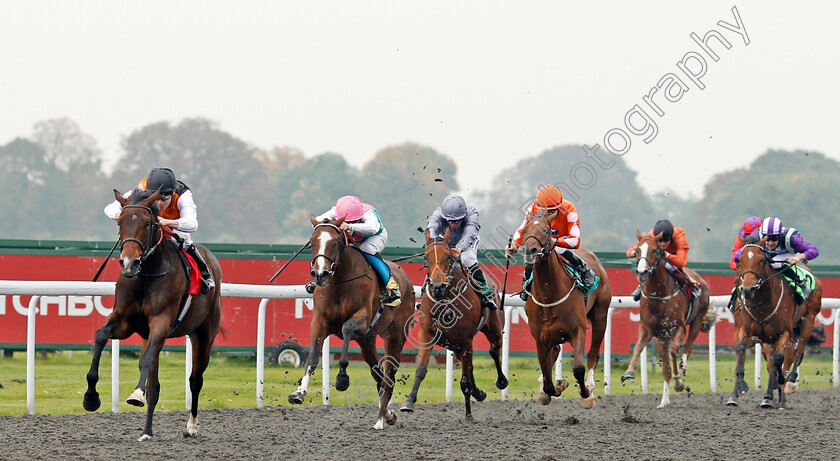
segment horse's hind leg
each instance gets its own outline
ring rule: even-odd
[[[349,364],[348,352],[349,344],[352,339],[361,337],[364,334],[369,322],[366,314],[362,315],[357,315],[352,317],[345,322],[342,327],[343,344],[339,362],[339,371],[336,378],[335,388],[339,391],[344,391],[348,389],[350,381],[346,371]]]
[[[401,359],[402,351],[406,338],[404,330],[401,325],[399,328],[392,329],[389,333],[391,335],[385,339],[385,347],[386,355],[379,360],[377,370],[383,373],[380,382],[379,417],[374,426],[375,429],[384,429],[384,422],[393,426],[396,422],[396,413],[389,409],[388,406],[392,397],[395,384],[395,377],[400,365]]]
[[[123,339],[129,336],[134,332],[130,330],[129,325],[121,319],[117,317],[116,313],[111,313],[106,324],[96,330],[95,337],[95,345],[91,365],[87,377],[88,387],[84,395],[83,402],[83,407],[88,411],[96,411],[101,405],[101,401],[96,388],[99,378],[98,371],[102,352],[109,339]]]
[[[805,351],[808,341],[812,334],[814,326],[819,309],[811,309],[803,318],[799,336],[793,348],[793,344],[785,349],[785,363],[784,370],[788,370],[786,387],[784,393],[789,394],[797,391],[799,387],[799,382],[798,369],[804,357]]]
[[[489,352],[494,362],[497,373],[497,379],[495,384],[498,389],[505,389],[508,385],[508,380],[502,370],[500,356],[500,352],[502,348],[502,331],[503,327],[502,325],[501,316],[494,315],[491,310],[490,319],[486,325],[481,330],[489,342]]]
[[[668,353],[671,359],[673,367],[673,374],[675,389],[678,392],[682,392],[685,388],[685,384],[682,378],[685,372],[687,356],[684,352],[684,342],[686,335],[687,326],[681,320],[674,335],[669,342]]]
[[[187,423],[185,436],[195,436],[198,430],[197,419],[197,412],[200,393],[203,386],[203,374],[206,370],[209,364],[212,341],[207,334],[199,330],[189,336],[193,349],[192,360],[192,371],[189,379],[191,395],[191,401],[190,416]]]
[[[587,357],[587,368],[586,385],[589,390],[593,391],[595,387],[595,372],[600,360],[600,348],[605,335],[609,305],[609,301],[603,306],[594,306],[591,312],[593,314],[590,319],[592,330],[592,335],[589,349]],[[608,368],[611,364],[605,364]]]
[[[296,391],[288,396],[289,403],[296,405],[302,404],[307,393],[310,380],[318,364],[321,353],[322,345],[328,333],[325,321],[316,310],[313,313],[313,318],[310,327],[310,352],[305,362],[305,372]],[[329,359],[328,355],[323,359],[326,363]]]
[[[431,339],[431,335],[427,331],[424,325],[421,322],[418,338],[418,344],[415,345],[418,347],[417,366],[412,389],[404,404],[401,406],[400,411],[410,413],[414,411],[416,401],[420,386],[426,375],[431,354],[431,350],[435,342]]]
[[[583,358],[585,347],[585,327],[579,327],[570,341],[573,347],[574,354],[573,369],[573,373],[580,389],[580,395],[583,399],[583,404],[584,408],[592,408],[596,402],[593,394],[586,384],[585,379],[585,370],[583,362]]]
[[[630,379],[635,379],[635,370],[638,359],[642,351],[650,341],[653,335],[651,331],[642,319],[639,325],[639,331],[637,343],[636,342],[631,360],[625,373],[621,378],[622,383]],[[646,367],[646,364],[642,365]]]
[[[568,387],[568,382],[561,381],[559,376],[556,386],[552,379],[553,366],[559,354],[559,347],[548,347],[538,341],[537,348],[538,359],[542,373],[538,380],[540,384],[539,400],[541,404],[546,405],[550,403],[552,396],[559,396],[566,387]]]

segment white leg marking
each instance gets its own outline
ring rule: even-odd
[[[309,383],[311,378],[310,374],[305,372],[304,377],[302,378],[300,386],[298,387],[296,392],[303,393],[301,394],[305,396],[307,393]]]
[[[663,390],[662,399],[660,404],[657,408],[663,408],[668,405],[670,404],[669,391],[669,384],[667,381],[663,383]]]
[[[195,417],[191,414],[187,422],[187,432],[190,436],[194,436],[197,434],[198,428],[197,422]]]
[[[586,386],[588,390],[592,391],[595,387],[595,381],[594,376],[595,370],[593,369],[589,369],[585,383]]]
[[[380,430],[384,429],[384,418],[380,417],[377,421],[373,427],[374,429],[379,430]]]
[[[145,434],[142,435],[142,436],[138,438],[138,441],[142,442],[148,440],[152,440],[152,436]]]

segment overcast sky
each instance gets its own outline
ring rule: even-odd
[[[624,156],[648,192],[669,188],[681,194],[699,194],[712,174],[748,164],[769,148],[818,150],[840,161],[840,138],[837,134],[840,64],[839,2],[636,2],[419,2],[143,1],[6,1],[0,9],[0,144],[30,134],[36,121],[67,116],[97,139],[109,164],[120,154],[120,138],[149,123],[200,116],[217,121],[222,129],[257,147],[292,146],[311,156],[328,151],[339,153],[359,167],[383,147],[408,141],[420,142],[456,159],[463,192],[488,188],[492,177],[520,160],[554,146],[575,143],[603,146],[605,134],[618,127],[632,143]],[[624,117],[637,104],[657,126],[656,136],[631,134]],[[643,98],[671,72],[689,89],[683,93],[671,78],[672,103],[659,91],[645,102]],[[689,36],[693,31],[702,39],[710,29],[718,31],[731,46],[729,50],[713,37],[708,41],[717,63]],[[684,71],[677,65],[691,51],[705,60],[705,75],[694,82],[685,72],[700,72],[700,60],[689,57]],[[602,168],[581,153],[581,160],[591,166],[576,169],[581,184]],[[736,6],[745,35],[717,23],[739,25],[731,9]],[[570,166],[559,166],[558,181],[569,181]],[[610,135],[615,151],[622,148],[622,133]],[[636,128],[644,126],[641,113],[629,118]],[[613,155],[602,151],[601,163]]]

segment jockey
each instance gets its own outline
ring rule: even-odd
[[[742,245],[742,240],[751,235],[757,238],[762,222],[762,218],[755,216],[747,218],[747,219],[739,231],[732,248],[732,254],[729,265],[732,270],[737,270],[738,262],[736,262],[735,256]],[[737,286],[732,289],[732,293],[728,305],[729,310],[733,311],[735,307],[735,302],[738,295]]]
[[[177,180],[172,170],[168,168],[155,168],[137,185],[136,190],[143,191],[159,191],[159,198],[156,203],[160,213],[157,221],[160,225],[169,227],[183,242],[183,249],[194,258],[200,270],[203,284],[202,290],[203,294],[215,287],[213,276],[203,258],[193,244],[190,234],[198,229],[197,209],[192,192],[183,182]],[[117,220],[121,214],[122,208],[121,204],[116,200],[105,207],[104,212],[109,218]],[[127,198],[135,191],[128,191],[123,196]],[[175,242],[177,248],[178,244],[173,235],[171,239]]]
[[[693,281],[685,272],[683,268],[687,262],[689,247],[684,229],[678,227],[674,227],[669,220],[658,220],[654,227],[646,236],[648,237],[660,235],[658,242],[659,248],[665,252],[665,268],[683,288],[691,288],[689,292],[692,301],[701,295],[701,286]],[[632,293],[633,301],[639,301],[642,289],[642,283]],[[626,252],[627,258],[635,258],[639,243]]]
[[[450,233],[449,243],[451,255],[460,261],[469,271],[472,277],[479,286],[478,292],[480,296],[482,307],[493,310],[497,308],[494,297],[493,291],[487,284],[485,276],[478,262],[477,253],[477,248],[479,240],[479,211],[473,206],[467,206],[463,198],[456,194],[452,194],[444,198],[440,207],[438,207],[428,219],[427,228],[431,237],[443,237],[448,226]]]
[[[539,187],[535,202],[531,207],[528,213],[532,216],[542,216],[551,221],[551,239],[555,252],[564,256],[575,268],[580,273],[582,284],[592,287],[596,282],[596,277],[589,265],[572,251],[580,247],[580,226],[578,214],[575,207],[570,201],[563,199],[561,190],[554,185],[544,185]],[[509,256],[517,252],[522,243],[523,236],[522,231],[528,221],[528,215],[517,230],[512,241],[505,249],[505,255]],[[531,289],[533,265],[526,264],[523,283],[523,289],[519,296],[525,301]]]
[[[803,293],[803,301],[809,297],[810,291],[806,280],[802,279],[792,267],[800,262],[804,262],[816,258],[819,254],[818,248],[807,242],[795,228],[787,228],[783,227],[781,220],[776,217],[768,217],[763,220],[759,233],[759,239],[766,239],[764,246],[765,255],[774,261],[770,264],[774,269],[783,270],[783,274],[789,278],[801,288]],[[738,249],[735,256],[735,261],[739,262],[742,249]]]
[[[390,273],[390,269],[382,258],[381,252],[386,246],[388,235],[387,231],[381,221],[378,211],[370,205],[363,203],[356,196],[343,196],[337,200],[336,205],[326,212],[316,217],[317,221],[322,222],[335,220],[343,217],[345,221],[338,227],[348,233],[351,240],[355,242],[366,258],[379,276],[380,286],[383,293],[382,298],[384,305],[395,306],[401,303],[401,295],[398,284]],[[314,292],[315,282],[309,281],[305,288],[310,294]]]

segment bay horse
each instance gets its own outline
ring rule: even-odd
[[[690,277],[701,284],[701,294],[694,302],[693,312],[687,312],[691,306],[689,301],[690,287],[684,294],[675,278],[668,273],[665,264],[665,252],[657,245],[661,234],[655,236],[643,235],[637,230],[639,246],[636,252],[636,265],[635,270],[639,282],[643,284],[640,302],[640,318],[638,340],[635,345],[631,361],[621,380],[634,379],[637,360],[642,350],[654,336],[658,338],[657,349],[664,379],[662,399],[657,408],[663,408],[670,403],[670,382],[673,376],[675,391],[682,392],[686,387],[683,379],[694,342],[701,330],[707,331],[715,321],[714,312],[709,315],[710,291],[709,284],[694,271],[686,267],[684,271]]]
[[[461,365],[462,376],[460,384],[466,407],[465,420],[472,421],[470,397],[480,402],[486,398],[486,392],[477,387],[473,373],[473,338],[480,330],[490,343],[489,352],[495,363],[497,374],[496,387],[501,390],[507,387],[508,381],[501,369],[500,352],[502,347],[503,313],[501,309],[483,311],[480,300],[464,267],[453,258],[449,245],[450,230],[447,226],[444,236],[440,238],[432,238],[426,229],[425,265],[428,283],[424,284],[420,305],[417,367],[413,387],[406,401],[399,410],[413,413],[419,388],[426,375],[432,348],[436,345],[452,350]],[[494,289],[497,306],[500,299]]]
[[[123,207],[118,219],[120,246],[120,274],[116,284],[114,307],[105,324],[96,331],[93,358],[87,377],[88,387],[83,399],[83,406],[88,411],[96,411],[102,403],[96,389],[100,359],[104,347],[109,339],[124,339],[136,333],[143,339],[141,357],[139,361],[140,378],[137,387],[127,400],[128,404],[141,407],[148,404],[144,429],[139,441],[151,439],[153,414],[159,398],[160,386],[158,375],[160,352],[167,338],[188,335],[192,345],[192,371],[189,379],[192,401],[185,435],[195,436],[198,430],[197,419],[198,402],[203,383],[203,374],[209,364],[211,347],[221,325],[221,267],[211,252],[202,246],[195,245],[203,256],[217,283],[216,287],[205,294],[188,295],[190,284],[190,275],[183,266],[175,244],[165,236],[165,230],[158,222],[158,192],[136,191],[126,200],[119,191],[114,190],[115,197]],[[201,277],[197,272],[193,277]]]
[[[781,276],[787,266],[778,271],[772,268],[773,261],[764,253],[766,237],[753,243],[742,242],[742,251],[737,276],[739,296],[736,308],[740,313],[735,332],[734,341],[736,345],[736,382],[732,395],[726,403],[730,406],[738,406],[738,397],[750,388],[743,380],[745,349],[755,341],[761,342],[769,376],[768,387],[760,406],[764,408],[775,408],[773,391],[777,389],[779,394],[778,408],[786,408],[786,394],[795,391],[798,378],[798,369],[804,356],[805,348],[813,330],[815,319],[821,308],[822,286],[820,280],[814,277],[815,287],[808,298],[801,305],[797,303],[791,285]]]
[[[325,338],[332,334],[344,339],[335,386],[338,391],[346,391],[350,382],[346,370],[349,363],[348,350],[350,341],[355,339],[379,389],[379,413],[374,429],[383,429],[385,421],[392,426],[396,421],[396,414],[388,408],[395,383],[395,376],[400,364],[402,351],[406,338],[406,324],[412,317],[415,301],[413,286],[406,272],[398,264],[387,262],[392,275],[399,285],[401,300],[399,305],[392,307],[381,305],[379,283],[373,269],[360,249],[351,243],[346,233],[339,229],[345,218],[320,223],[313,216],[309,219],[314,228],[310,239],[312,255],[310,271],[316,283],[313,299],[314,303],[310,332],[311,340],[310,353],[305,363],[305,372],[297,390],[288,397],[290,404],[302,404],[312,375],[318,363],[321,347]],[[383,337],[386,355],[381,359],[376,349],[376,336]]]
[[[576,288],[576,279],[568,274],[559,254],[555,251],[549,222],[540,217],[529,214],[522,230],[523,242],[521,249],[526,264],[533,264],[533,280],[531,294],[526,301],[525,308],[531,333],[535,341],[541,370],[539,400],[541,404],[548,405],[552,396],[560,396],[570,383],[558,376],[556,382],[552,380],[553,366],[557,359],[560,345],[569,342],[574,350],[573,374],[578,383],[584,408],[590,408],[595,405],[594,389],[595,385],[594,372],[600,357],[600,347],[604,337],[612,291],[606,273],[599,259],[591,252],[583,248],[575,249],[575,254],[585,260],[600,279],[599,287],[588,295]],[[587,324],[587,318],[591,324],[592,331],[586,371],[583,364]]]

